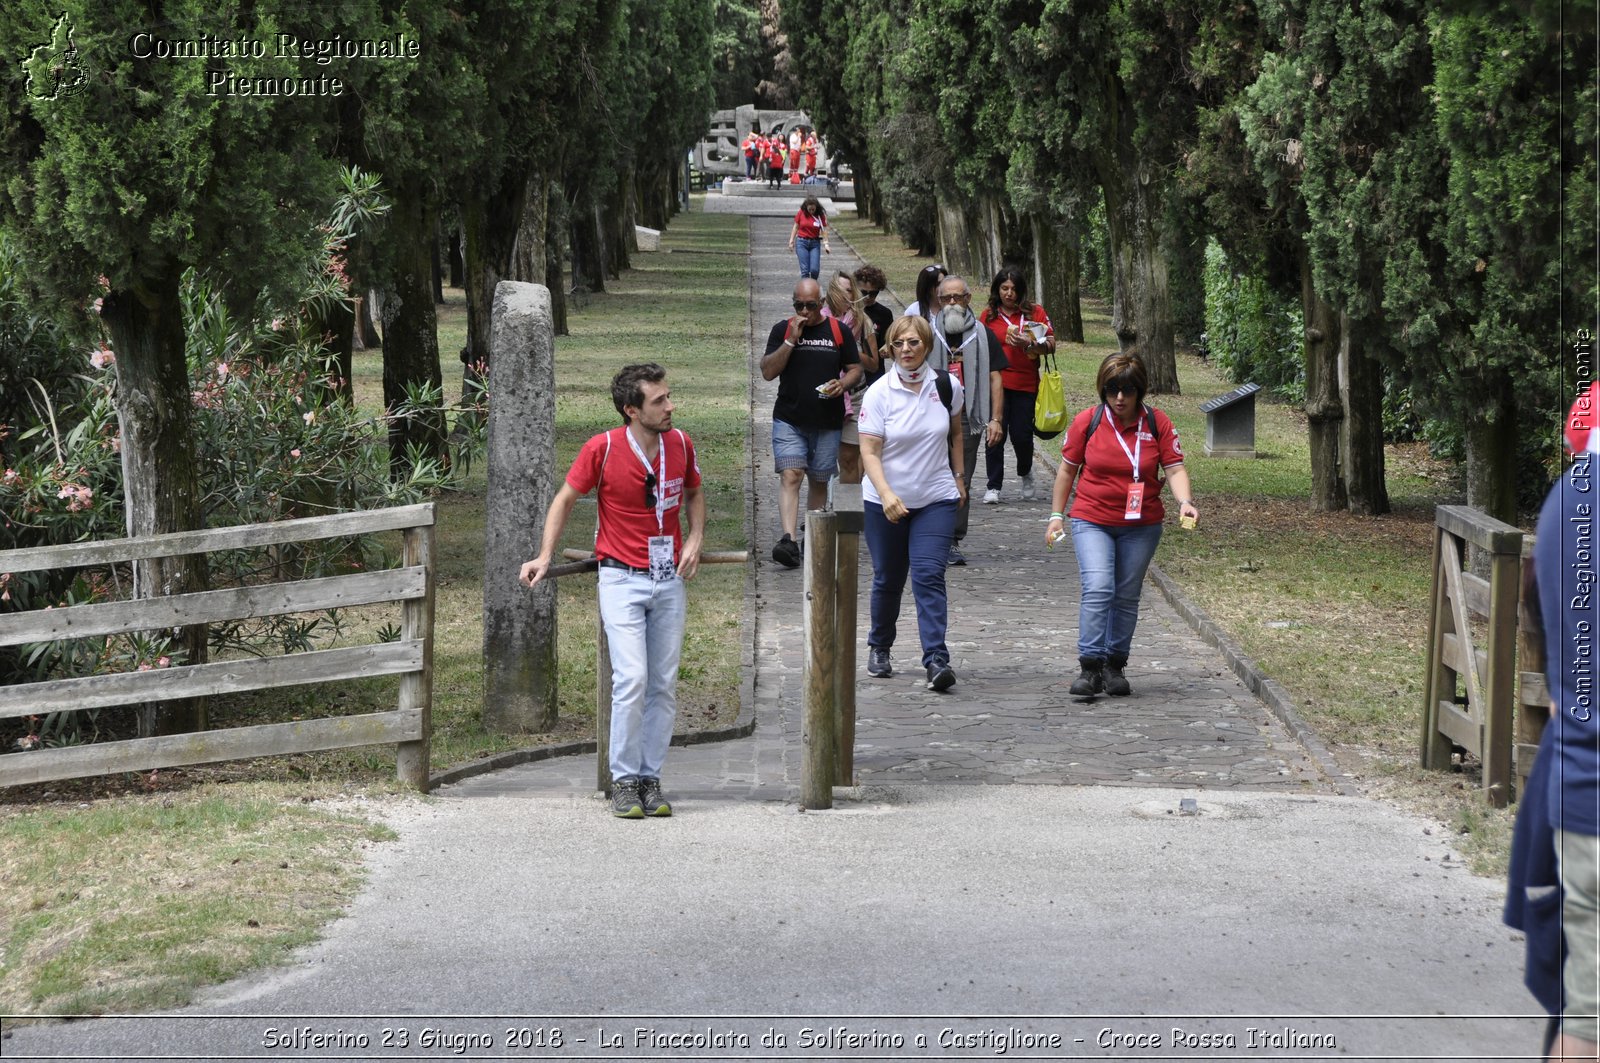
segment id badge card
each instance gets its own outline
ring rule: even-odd
[[[662,581],[672,579],[675,575],[673,536],[660,535],[649,538],[648,543],[650,577],[654,581]]]
[[[1145,484],[1140,481],[1135,481],[1129,485],[1124,516],[1125,520],[1133,521],[1141,519],[1143,499]]]

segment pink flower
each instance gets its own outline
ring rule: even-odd
[[[7,468],[4,472],[3,478],[0,478],[0,482],[10,484],[18,479],[18,475],[15,469]]]
[[[152,665],[148,662],[141,662],[139,665],[137,670],[142,672],[152,670]]]
[[[161,656],[157,662],[157,667],[166,668],[171,666],[171,660],[169,656]]]
[[[108,278],[104,274],[97,276],[98,283],[102,290],[109,291],[111,287],[111,284]]]
[[[102,313],[103,303],[103,297],[98,297],[93,300],[92,306],[93,312],[98,315]]]
[[[315,419],[315,413],[312,411],[308,411],[303,414],[303,419],[306,424],[309,425],[313,424]]]
[[[219,362],[216,367],[216,373],[219,380],[225,380],[229,374],[229,365],[225,362]]]
[[[89,359],[94,369],[103,369],[115,363],[115,355],[109,347],[103,345],[92,354]]]
[[[283,319],[280,317],[274,317],[271,321],[269,326],[271,330],[275,332],[281,330],[283,326]]]
[[[295,448],[290,451],[291,456],[298,459],[301,455],[301,451],[299,448]]]

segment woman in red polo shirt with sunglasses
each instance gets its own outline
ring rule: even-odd
[[[1163,472],[1171,484],[1183,518],[1190,522],[1198,518],[1177,432],[1166,414],[1143,404],[1148,378],[1142,361],[1132,349],[1105,358],[1095,381],[1102,403],[1078,413],[1067,431],[1052,495],[1053,509],[1045,537],[1049,547],[1064,537],[1064,516],[1071,516],[1071,534],[1081,580],[1079,652],[1080,674],[1069,691],[1075,696],[1128,695],[1132,691],[1124,672],[1138,615],[1143,580],[1162,533],[1164,512],[1160,496]],[[1076,482],[1077,492],[1069,514],[1063,512]]]

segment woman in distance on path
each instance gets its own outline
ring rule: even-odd
[[[1077,493],[1070,512],[1072,539],[1081,581],[1078,651],[1081,671],[1070,690],[1073,696],[1128,695],[1132,689],[1124,674],[1137,621],[1142,583],[1162,533],[1164,511],[1160,497],[1162,471],[1170,481],[1187,528],[1198,517],[1178,435],[1166,413],[1143,405],[1148,380],[1143,362],[1132,348],[1104,359],[1095,380],[1101,403],[1077,414],[1066,434],[1052,496],[1052,513],[1046,531],[1047,547],[1063,537],[1064,511],[1076,481]]]
[[[795,217],[788,243],[789,249],[797,254],[801,278],[819,279],[822,252],[832,253],[826,233],[827,223],[826,213],[816,195],[807,195]]]
[[[961,384],[928,362],[934,341],[928,323],[919,317],[900,317],[888,328],[887,339],[891,368],[865,393],[859,417],[860,456],[867,477],[863,487],[864,526],[874,571],[870,605],[868,675],[881,678],[892,675],[891,655],[905,582],[911,578],[928,689],[943,692],[956,683],[946,642],[948,612],[945,573],[959,505],[965,498],[962,474],[963,451],[959,411],[963,408]]]

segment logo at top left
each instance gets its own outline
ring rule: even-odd
[[[56,100],[81,93],[88,84],[88,77],[73,39],[69,16],[63,14],[53,28],[50,42],[35,48],[30,58],[23,64],[27,75],[27,91],[32,98],[39,100]]]

